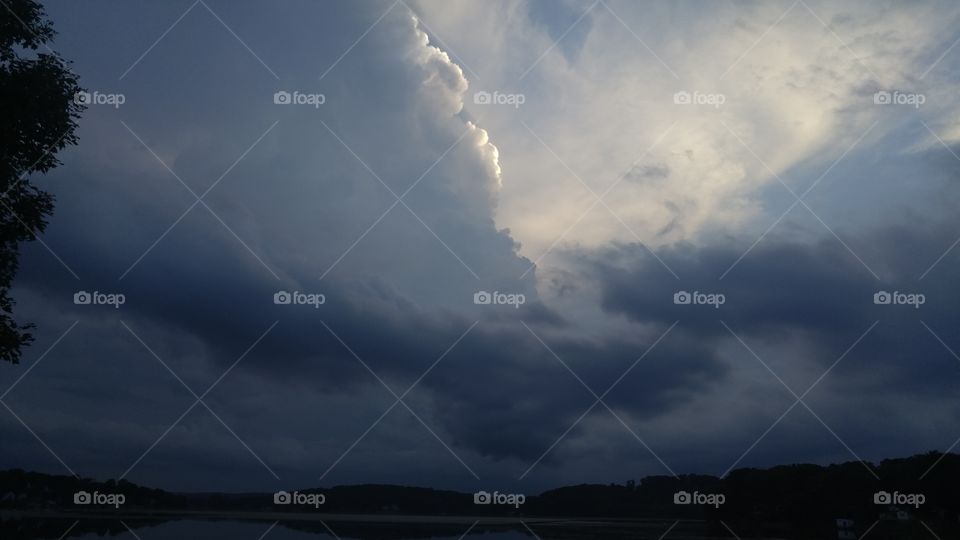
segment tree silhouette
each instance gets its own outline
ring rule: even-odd
[[[9,296],[9,288],[18,268],[20,243],[34,240],[45,228],[54,205],[53,197],[30,183],[28,176],[35,173],[44,173],[60,164],[54,155],[60,150],[77,142],[75,131],[82,106],[75,97],[81,90],[76,76],[68,68],[69,63],[50,49],[48,43],[56,35],[42,7],[33,0],[4,0],[0,6],[0,149],[0,360],[19,363],[22,348],[32,342],[31,324],[18,324],[13,317],[14,300]]]

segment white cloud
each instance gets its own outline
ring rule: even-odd
[[[613,1],[597,5],[581,23],[590,29],[577,55],[562,54],[551,33],[520,3],[477,6],[471,2],[421,3],[417,6],[445,42],[478,74],[477,87],[527,93],[523,108],[466,106],[497,139],[504,170],[502,203],[496,217],[499,224],[510,227],[528,257],[537,258],[572,226],[560,245],[592,247],[638,239],[655,246],[681,241],[699,242],[715,232],[737,234],[752,227],[765,228],[763,189],[776,183],[776,174],[800,192],[878,120],[891,112],[873,104],[873,91],[884,88],[932,93],[923,117],[939,125],[941,118],[956,118],[957,99],[940,90],[945,74],[935,69],[921,81],[922,70],[951,44],[942,38],[958,15],[956,6],[932,5],[798,3],[784,16],[791,3],[731,5],[694,3],[646,4]],[[557,159],[557,155],[596,193],[602,193],[662,136],[663,140],[641,162],[646,165],[664,165],[670,176],[659,181],[621,182],[604,200],[614,215],[601,203],[575,225],[595,198]],[[673,105],[672,95],[680,90],[722,94],[726,102],[721,107]],[[883,122],[863,145],[868,146],[881,134],[901,127]],[[547,151],[528,131],[523,122],[551,148]],[[519,76],[549,49],[525,78]]]

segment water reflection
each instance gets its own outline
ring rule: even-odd
[[[105,538],[127,538],[133,540],[177,540],[199,538],[207,540],[303,540],[325,538],[372,540],[415,540],[419,539],[454,540],[464,537],[482,536],[490,540],[527,540],[534,537],[521,526],[521,530],[504,530],[494,531],[469,525],[451,525],[325,522],[291,522],[287,523],[252,521],[195,520],[163,521],[76,519],[59,517],[55,518],[29,518],[0,520],[0,538],[7,540],[53,540],[64,539],[93,540]]]

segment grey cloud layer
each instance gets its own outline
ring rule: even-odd
[[[120,323],[121,319],[199,394],[208,387],[275,321],[280,322],[209,395],[208,404],[284,480],[311,485],[394,400],[326,327],[325,323],[399,395],[477,320],[478,324],[406,397],[411,408],[483,478],[510,484],[577,420],[595,399],[537,338],[541,338],[597,394],[604,392],[677,320],[678,324],[604,399],[676,472],[722,472],[791,402],[755,361],[718,321],[723,320],[801,392],[877,318],[881,323],[811,398],[845,440],[871,458],[943,445],[958,412],[947,400],[959,374],[948,353],[919,322],[920,318],[954,347],[957,292],[947,278],[957,263],[952,255],[920,285],[915,279],[960,233],[955,219],[934,214],[920,224],[898,216],[842,232],[884,277],[878,283],[826,230],[769,236],[723,280],[717,279],[754,238],[724,234],[708,244],[675,243],[656,252],[682,279],[678,281],[639,245],[560,247],[564,263],[546,273],[519,252],[521,238],[497,225],[501,180],[496,133],[484,133],[460,107],[472,90],[458,64],[434,47],[409,11],[398,4],[320,81],[319,76],[392,4],[342,2],[261,13],[231,4],[211,5],[280,78],[279,82],[206,11],[194,11],[119,84],[115,79],[134,59],[106,54],[120,38],[87,36],[92,15],[70,6],[50,8],[89,88],[122,88],[128,103],[120,110],[91,108],[83,122],[80,147],[63,157],[66,165],[44,180],[60,201],[45,241],[79,274],[78,283],[39,245],[27,250],[16,290],[24,316],[40,323],[34,358],[76,319],[80,324],[9,397],[10,404],[81,474],[109,477],[124,471],[194,400]],[[176,489],[250,489],[278,485],[249,452],[200,406],[131,473],[132,479]],[[399,405],[324,482],[392,481],[465,488],[475,480],[413,416]],[[609,412],[599,405],[550,453],[525,485],[547,486],[569,481],[609,481],[665,470]],[[749,463],[850,458],[822,428],[791,417]],[[2,418],[2,463],[49,471],[59,467],[13,417]],[[230,229],[199,204],[122,279],[118,278],[196,199],[122,126],[121,119],[198,194],[210,187],[275,121],[276,125],[204,199]],[[930,298],[920,311],[871,304],[876,289],[905,290],[917,284]],[[729,301],[719,310],[674,306],[671,295],[678,289],[725,292]],[[120,310],[72,305],[72,293],[80,289],[124,292],[129,300]],[[653,159],[634,168],[633,186],[676,182],[674,164]],[[555,36],[580,13],[570,5],[555,13],[536,3],[529,15]],[[475,290],[522,292],[529,301],[520,308],[472,305]],[[273,305],[278,288],[326,294],[323,307]],[[327,102],[319,108],[273,104],[275,91],[322,92]],[[562,48],[565,59],[576,63],[591,31],[593,19]],[[917,443],[881,439],[868,422],[881,417]],[[914,426],[894,403],[935,412],[930,425]],[[941,166],[922,174],[950,178],[946,151],[921,154]],[[365,232],[396,201],[389,189],[400,195],[430,169],[403,200],[369,232]],[[118,23],[133,18],[131,7],[110,14]],[[823,171],[818,163],[796,173],[808,179]],[[852,388],[865,405],[850,413]],[[164,22],[179,15],[173,8],[155,17]],[[918,209],[931,202],[927,192],[915,198]],[[5,369],[1,382],[12,383],[18,373]],[[142,35],[122,39],[148,47]]]

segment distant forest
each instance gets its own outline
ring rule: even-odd
[[[886,460],[877,465],[854,462],[825,466],[807,464],[778,466],[768,469],[739,468],[723,478],[699,475],[651,476],[618,484],[585,484],[549,490],[537,495],[527,494],[522,506],[474,504],[474,494],[425,488],[385,485],[360,485],[299,489],[300,494],[324,493],[325,499],[321,507],[274,504],[274,493],[231,494],[227,493],[181,494],[139,486],[125,481],[99,481],[16,470],[0,471],[0,511],[19,511],[33,515],[49,512],[87,513],[150,516],[155,513],[184,512],[314,512],[328,514],[380,514],[440,516],[474,516],[645,519],[686,519],[728,524],[742,536],[772,533],[770,529],[834,531],[837,519],[852,520],[861,530],[868,524],[880,522],[957,524],[960,520],[960,455],[932,452],[907,458]],[[124,493],[125,501],[121,507],[75,505],[75,492]],[[674,503],[678,493],[723,494],[723,504],[715,505]],[[877,493],[922,494],[921,505],[878,503]]]

